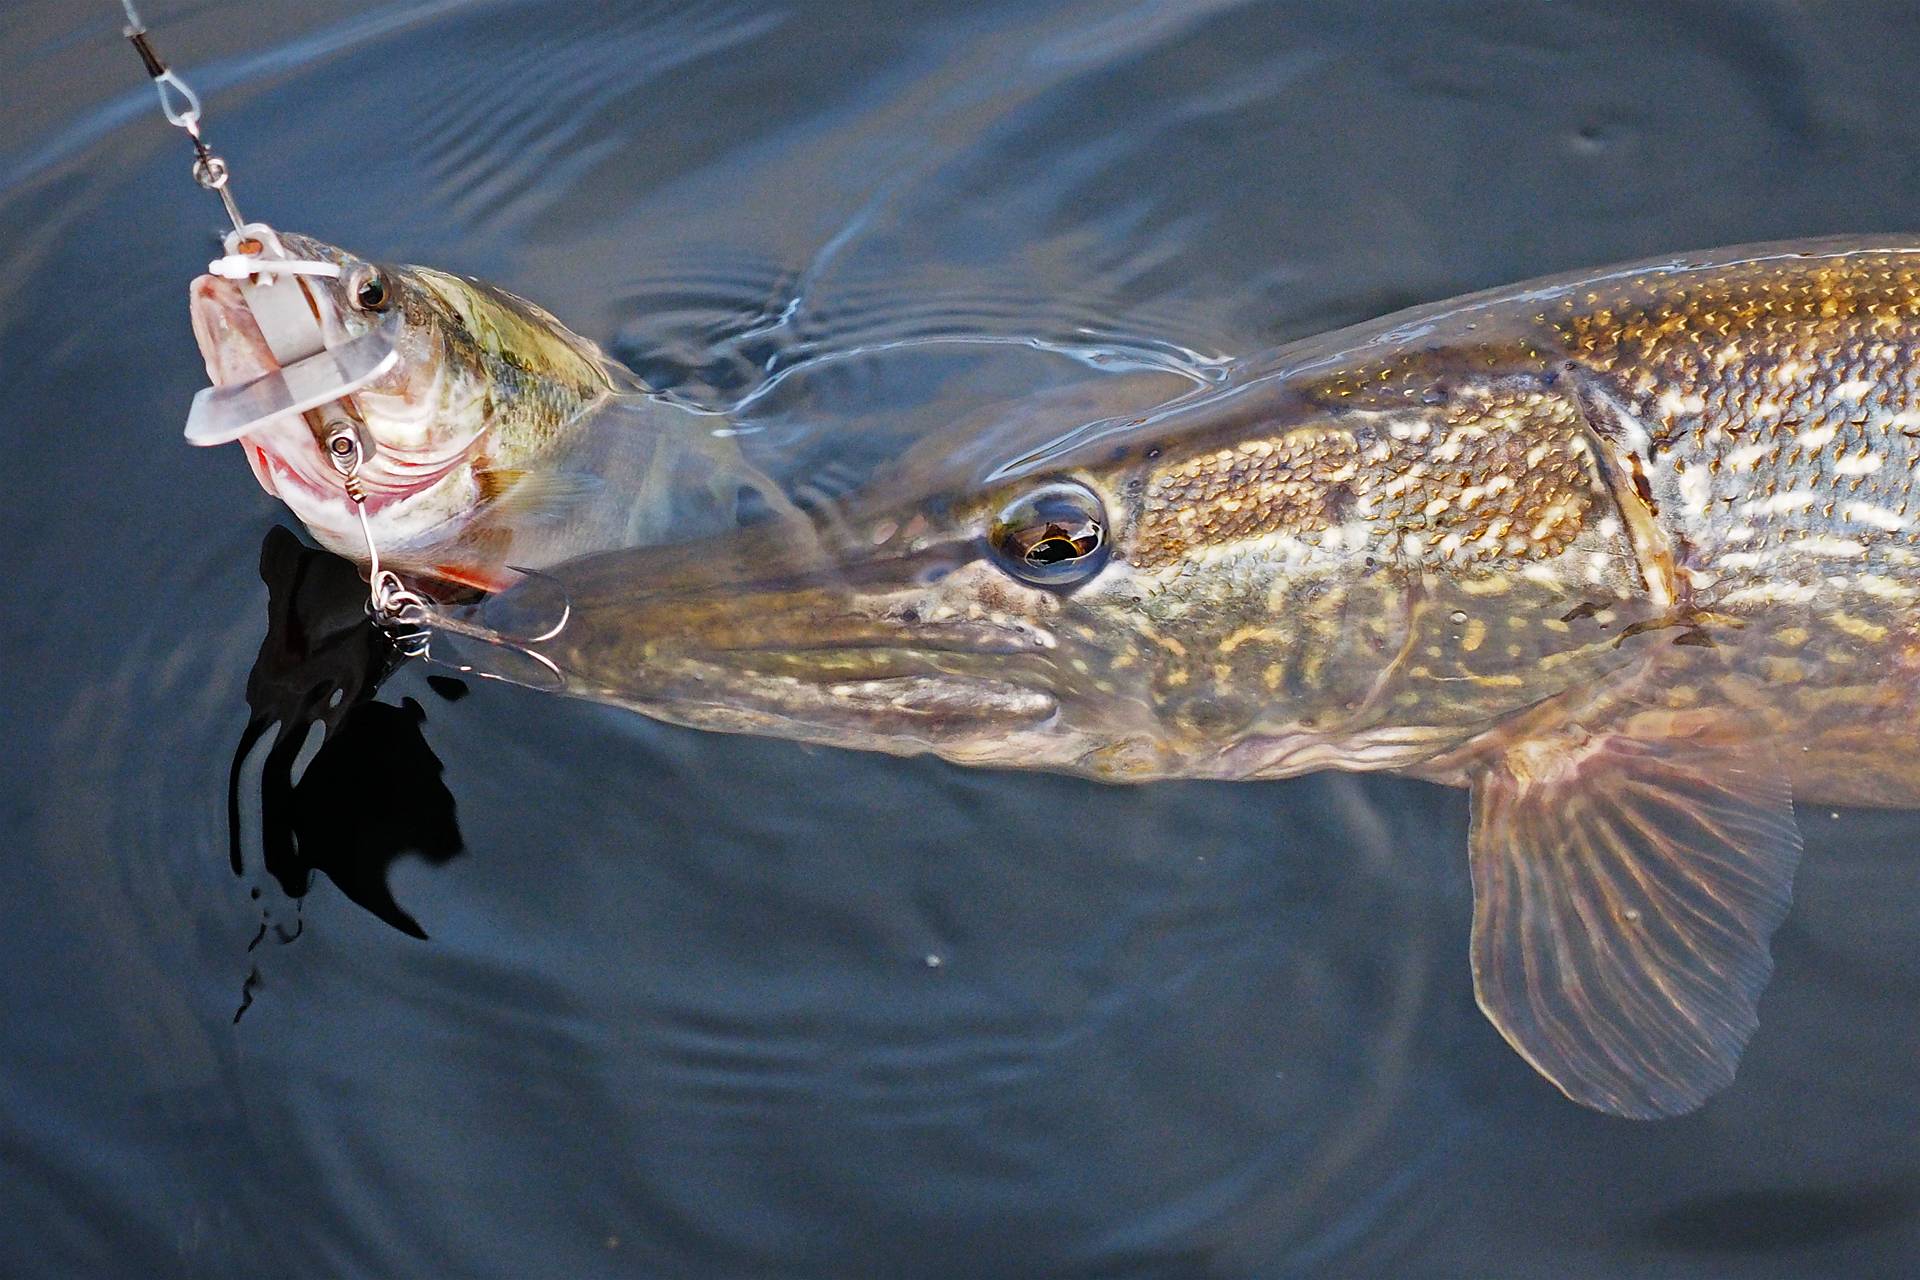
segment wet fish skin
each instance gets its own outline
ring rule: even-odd
[[[1920,248],[1901,240],[1755,246],[1603,269],[1435,304],[1298,344],[1238,368],[1225,387],[1055,432],[945,442],[883,481],[829,530],[772,526],[679,549],[599,556],[556,571],[574,618],[545,650],[574,692],[689,725],[1131,782],[1170,777],[1276,778],[1321,768],[1388,769],[1472,789],[1475,983],[1482,1008],[1516,1049],[1577,1102],[1633,1118],[1684,1113],[1729,1082],[1750,1034],[1801,845],[1792,801],[1920,804],[1920,753],[1913,749],[1920,581],[1912,474],[1920,438]],[[1035,587],[1012,572],[993,531],[1037,489],[1065,484],[1097,497],[1112,554],[1081,582]],[[505,627],[542,613],[521,591],[490,606]]]

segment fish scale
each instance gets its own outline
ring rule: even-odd
[[[1751,486],[1763,492],[1807,473],[1818,480],[1848,446],[1886,449],[1888,462],[1912,462],[1911,437],[1894,430],[1897,416],[1914,408],[1913,341],[1920,314],[1913,297],[1920,281],[1910,254],[1820,259],[1789,258],[1705,279],[1692,287],[1682,286],[1641,315],[1612,316],[1610,324],[1579,316],[1564,324],[1569,354],[1626,384],[1638,411],[1655,427],[1654,447],[1680,464],[1725,467],[1752,477]],[[1728,461],[1752,441],[1778,446],[1760,467]],[[1791,443],[1825,427],[1836,435],[1794,450]],[[1731,297],[1743,300],[1728,316],[1714,311]],[[1730,488],[1725,497],[1751,497]]]

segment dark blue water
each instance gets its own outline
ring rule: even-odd
[[[177,435],[199,374],[184,286],[210,255],[218,209],[192,185],[106,1],[10,0],[0,12],[0,383],[6,388],[0,720],[0,1274],[26,1276],[1780,1276],[1912,1274],[1920,1261],[1920,818],[1803,810],[1809,848],[1759,1031],[1735,1086],[1697,1116],[1649,1126],[1581,1112],[1534,1075],[1475,1011],[1468,976],[1464,798],[1378,777],[1128,789],[696,734],[523,691],[386,672],[345,567],[302,549],[234,451],[192,452]],[[1891,4],[983,4],[217,3],[150,4],[158,41],[202,91],[246,212],[381,257],[480,273],[544,303],[675,394],[853,451],[1090,379],[1205,377],[1222,359],[1415,301],[1606,259],[1770,237],[1913,229],[1920,204],[1920,25]]]

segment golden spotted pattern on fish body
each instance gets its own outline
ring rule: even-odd
[[[573,692],[685,724],[998,766],[1066,770],[1114,781],[1277,778],[1320,768],[1388,769],[1471,789],[1472,965],[1480,1006],[1517,1050],[1576,1101],[1624,1116],[1685,1112],[1728,1083],[1750,1034],[1800,849],[1793,800],[1920,805],[1920,549],[1912,471],[1920,455],[1920,245],[1881,241],[1757,246],[1586,272],[1418,308],[1241,363],[1224,383],[1165,404],[1112,405],[1112,415],[936,442],[820,522],[779,521],[684,545],[588,558],[489,602],[482,619],[525,635],[563,592],[571,620],[541,651]]]
[[[1905,694],[1882,677],[1910,653],[1920,519],[1910,473],[1920,457],[1920,364],[1912,356],[1920,319],[1920,276],[1911,253],[1870,251],[1813,257],[1783,251],[1721,268],[1627,270],[1558,291],[1528,313],[1477,321],[1486,338],[1403,350],[1291,388],[1341,424],[1295,428],[1294,436],[1344,439],[1333,466],[1288,447],[1293,435],[1169,459],[1147,484],[1139,563],[1146,568],[1179,558],[1191,546],[1229,547],[1257,535],[1323,549],[1328,538],[1363,537],[1382,567],[1439,569],[1457,581],[1474,580],[1466,561],[1500,563],[1473,618],[1499,632],[1496,603],[1530,574],[1601,587],[1579,621],[1591,621],[1619,595],[1619,569],[1635,566],[1629,592],[1659,606],[1653,615],[1696,616],[1676,637],[1696,647],[1733,647],[1742,661],[1703,655],[1663,667],[1671,683],[1656,699],[1677,709],[1717,695],[1746,703],[1776,729],[1817,727],[1856,741],[1796,766],[1800,779],[1834,800],[1920,801],[1920,772],[1863,742],[1848,708],[1900,704]],[[1809,627],[1781,625],[1782,614],[1820,604],[1822,644],[1808,648]],[[1561,555],[1580,529],[1590,537],[1585,571]],[[1326,515],[1332,501],[1369,519],[1341,530]],[[1787,676],[1788,694],[1752,687]],[[1524,617],[1522,630],[1560,620]]]
[[[1580,416],[1569,398],[1528,388],[1475,387],[1453,399],[1436,419],[1407,423],[1383,414],[1370,424],[1346,414],[1340,427],[1306,426],[1274,439],[1253,440],[1179,462],[1154,474],[1147,491],[1142,526],[1136,538],[1138,562],[1144,568],[1172,562],[1193,549],[1229,545],[1260,535],[1325,537],[1353,515],[1398,539],[1398,548],[1387,548],[1397,561],[1434,564],[1533,553],[1556,556],[1573,541],[1600,494]]]

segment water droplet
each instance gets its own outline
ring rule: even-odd
[[[1450,619],[1453,624],[1458,625],[1466,623],[1468,619],[1468,614],[1462,610],[1455,610],[1450,615]]]

